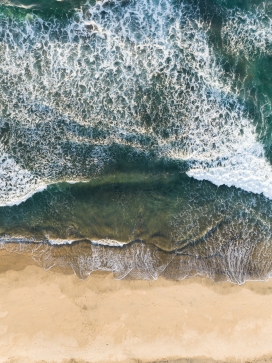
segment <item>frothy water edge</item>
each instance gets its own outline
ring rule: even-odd
[[[209,278],[217,282],[222,281],[228,281],[232,283],[241,285],[247,281],[267,281],[272,276],[272,264],[267,262],[262,264],[255,262],[254,249],[244,255],[238,256],[237,249],[233,246],[224,254],[219,254],[203,257],[182,252],[177,251],[169,252],[164,251],[153,245],[136,242],[131,243],[122,247],[118,246],[99,245],[95,243],[81,242],[75,242],[64,245],[53,246],[47,243],[19,242],[14,242],[0,243],[0,249],[5,250],[11,253],[24,254],[31,256],[44,270],[49,270],[54,267],[62,269],[71,269],[81,279],[87,278],[92,272],[99,271],[112,272],[115,279],[134,279],[157,280],[160,276],[168,279],[181,280],[198,276]],[[251,250],[248,243],[246,249]]]

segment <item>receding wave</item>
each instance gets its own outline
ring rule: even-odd
[[[29,243],[21,242],[0,244],[0,248],[10,252],[29,255],[45,269],[56,267],[63,269],[72,269],[77,276],[82,279],[87,278],[93,271],[103,271],[112,272],[116,279],[157,279],[161,277],[178,280],[197,276],[209,277],[216,281],[222,281],[226,280],[235,283],[241,284],[248,280],[266,280],[270,278],[272,271],[271,246],[254,244],[249,241],[233,239],[226,242],[224,246],[215,253],[204,255],[183,251],[167,252],[153,245],[136,242],[120,247],[111,247],[103,245],[81,242],[64,245],[53,246],[49,244],[39,243]]]

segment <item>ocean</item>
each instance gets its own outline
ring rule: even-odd
[[[268,0],[106,0],[102,1],[64,0],[0,0],[0,248],[19,253],[27,252],[47,270],[54,266],[73,269],[79,278],[86,278],[93,270],[111,271],[117,279],[156,279],[160,276],[171,279],[182,279],[197,275],[206,276],[218,281],[226,280],[240,284],[248,280],[267,280],[272,275],[272,103],[272,2]]]

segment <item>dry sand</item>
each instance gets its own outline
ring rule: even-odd
[[[113,279],[110,273],[94,273],[84,281],[71,274],[54,271],[44,271],[27,256],[1,252],[0,261],[0,362],[18,363],[47,362],[104,362],[173,362],[178,363],[209,362],[272,362],[272,280],[268,282],[249,282],[242,286],[233,285],[229,283],[214,283],[210,280],[198,278],[178,282],[161,279],[157,281],[118,281]]]

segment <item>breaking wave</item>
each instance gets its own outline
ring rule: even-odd
[[[226,75],[209,39],[209,26],[202,19],[198,8],[183,2],[168,0],[140,0],[127,2],[115,1],[99,1],[94,5],[85,6],[74,15],[66,20],[54,18],[43,19],[34,13],[19,14],[0,13],[0,123],[1,157],[0,169],[1,177],[0,205],[16,204],[47,185],[61,181],[82,181],[102,173],[107,165],[115,164],[121,147],[129,147],[131,159],[135,159],[140,154],[165,160],[182,160],[187,163],[188,175],[200,180],[206,179],[217,185],[232,185],[254,193],[261,193],[272,199],[272,173],[270,164],[266,159],[263,145],[258,141],[253,123],[242,104],[232,90],[232,77]],[[230,31],[239,31],[240,25],[225,25],[223,33],[229,47],[240,49]]]

